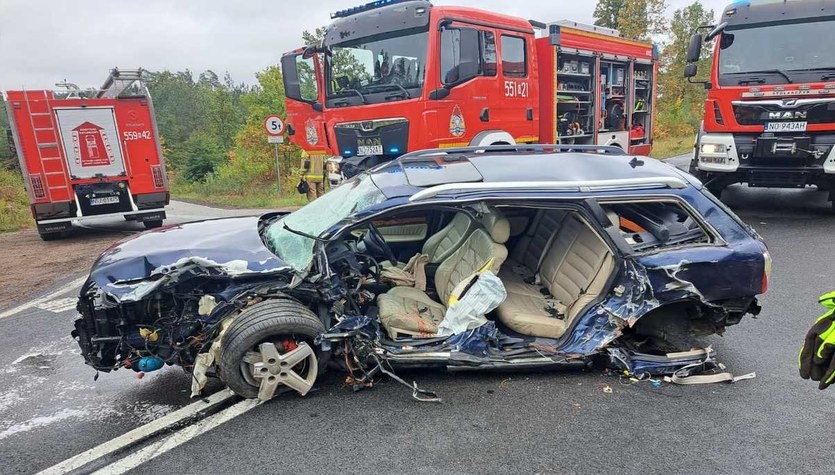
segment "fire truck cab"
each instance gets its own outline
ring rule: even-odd
[[[835,209],[835,57],[835,0],[789,1],[784,2],[764,2],[740,1],[725,7],[719,24],[703,37],[697,32],[691,39],[685,76],[694,78],[703,42],[714,41],[710,75],[705,85],[708,90],[703,123],[697,137],[690,169],[717,196],[730,184],[745,183],[753,187],[801,188],[812,185],[828,193]]]
[[[160,227],[166,217],[164,208],[169,202],[168,185],[150,96],[142,81],[142,70],[122,70],[114,69],[101,89],[91,98],[74,87],[62,93],[45,90],[7,91],[5,97],[12,135],[34,218],[40,235],[45,240],[57,239],[71,229],[73,221],[112,216],[142,222],[146,228]]]
[[[652,44],[624,39],[616,31],[567,21],[546,24],[484,10],[453,6],[434,6],[427,1],[381,0],[334,13],[321,45],[286,53],[282,59],[290,139],[307,151],[323,150],[349,161],[368,157],[380,162],[419,149],[524,143],[551,143],[618,146],[632,153],[650,153],[658,53]]]

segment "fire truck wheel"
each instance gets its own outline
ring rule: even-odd
[[[143,224],[144,225],[146,229],[152,229],[160,227],[164,224],[162,220],[154,220],[152,221],[144,221]]]
[[[39,233],[40,238],[44,241],[51,241],[60,239],[63,235],[63,233],[61,232],[45,232],[43,233]]]

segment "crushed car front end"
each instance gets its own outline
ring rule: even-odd
[[[78,341],[87,364],[100,371],[110,371],[123,366],[142,372],[157,369],[164,364],[175,364],[188,368],[192,367],[197,354],[217,336],[219,322],[246,303],[247,299],[287,289],[295,277],[293,270],[265,247],[258,235],[259,219],[254,217],[211,220],[161,228],[117,243],[102,254],[93,266],[90,275],[81,290],[78,305],[79,317],[72,335]]]

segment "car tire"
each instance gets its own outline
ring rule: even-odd
[[[52,241],[60,239],[64,236],[62,232],[42,232],[44,233],[39,233],[40,238],[44,241]]]
[[[305,367],[305,375],[314,378],[323,371],[323,367],[320,352],[314,343],[315,338],[326,331],[322,322],[312,311],[298,302],[286,299],[272,299],[257,303],[247,308],[238,315],[227,330],[221,340],[221,353],[219,365],[219,377],[235,393],[246,398],[255,398],[259,396],[259,386],[255,386],[253,375],[244,373],[249,364],[244,361],[248,353],[257,352],[261,343],[277,341],[283,338],[288,338],[298,343],[305,342],[315,352],[317,364],[315,368]],[[287,386],[280,385],[275,394],[294,390]],[[308,371],[315,371],[312,375]]]
[[[143,224],[146,229],[152,229],[160,227],[164,224],[162,220],[153,220],[151,221],[143,221]]]

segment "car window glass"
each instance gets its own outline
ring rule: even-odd
[[[501,40],[501,50],[503,75],[507,77],[525,77],[527,73],[525,40],[519,37],[502,35]]]
[[[296,63],[300,89],[300,96],[302,100],[312,102],[317,100],[319,96],[318,87],[316,80],[314,62],[314,57],[310,57],[305,59],[301,54],[296,57]]]
[[[385,196],[373,183],[368,174],[362,174],[338,187],[295,212],[270,225],[266,231],[267,241],[271,251],[296,270],[301,272],[306,271],[313,259],[314,240],[286,229],[285,225],[293,230],[316,236],[347,217],[370,206],[385,201]]]
[[[483,76],[495,76],[497,72],[497,59],[495,39],[494,33],[485,31],[481,31],[481,61],[482,59],[481,72]]]
[[[613,224],[617,225],[621,234],[630,246],[637,251],[644,251],[687,244],[706,244],[712,242],[712,237],[687,210],[677,203],[673,202],[626,202],[614,204],[604,204],[603,207]]]

